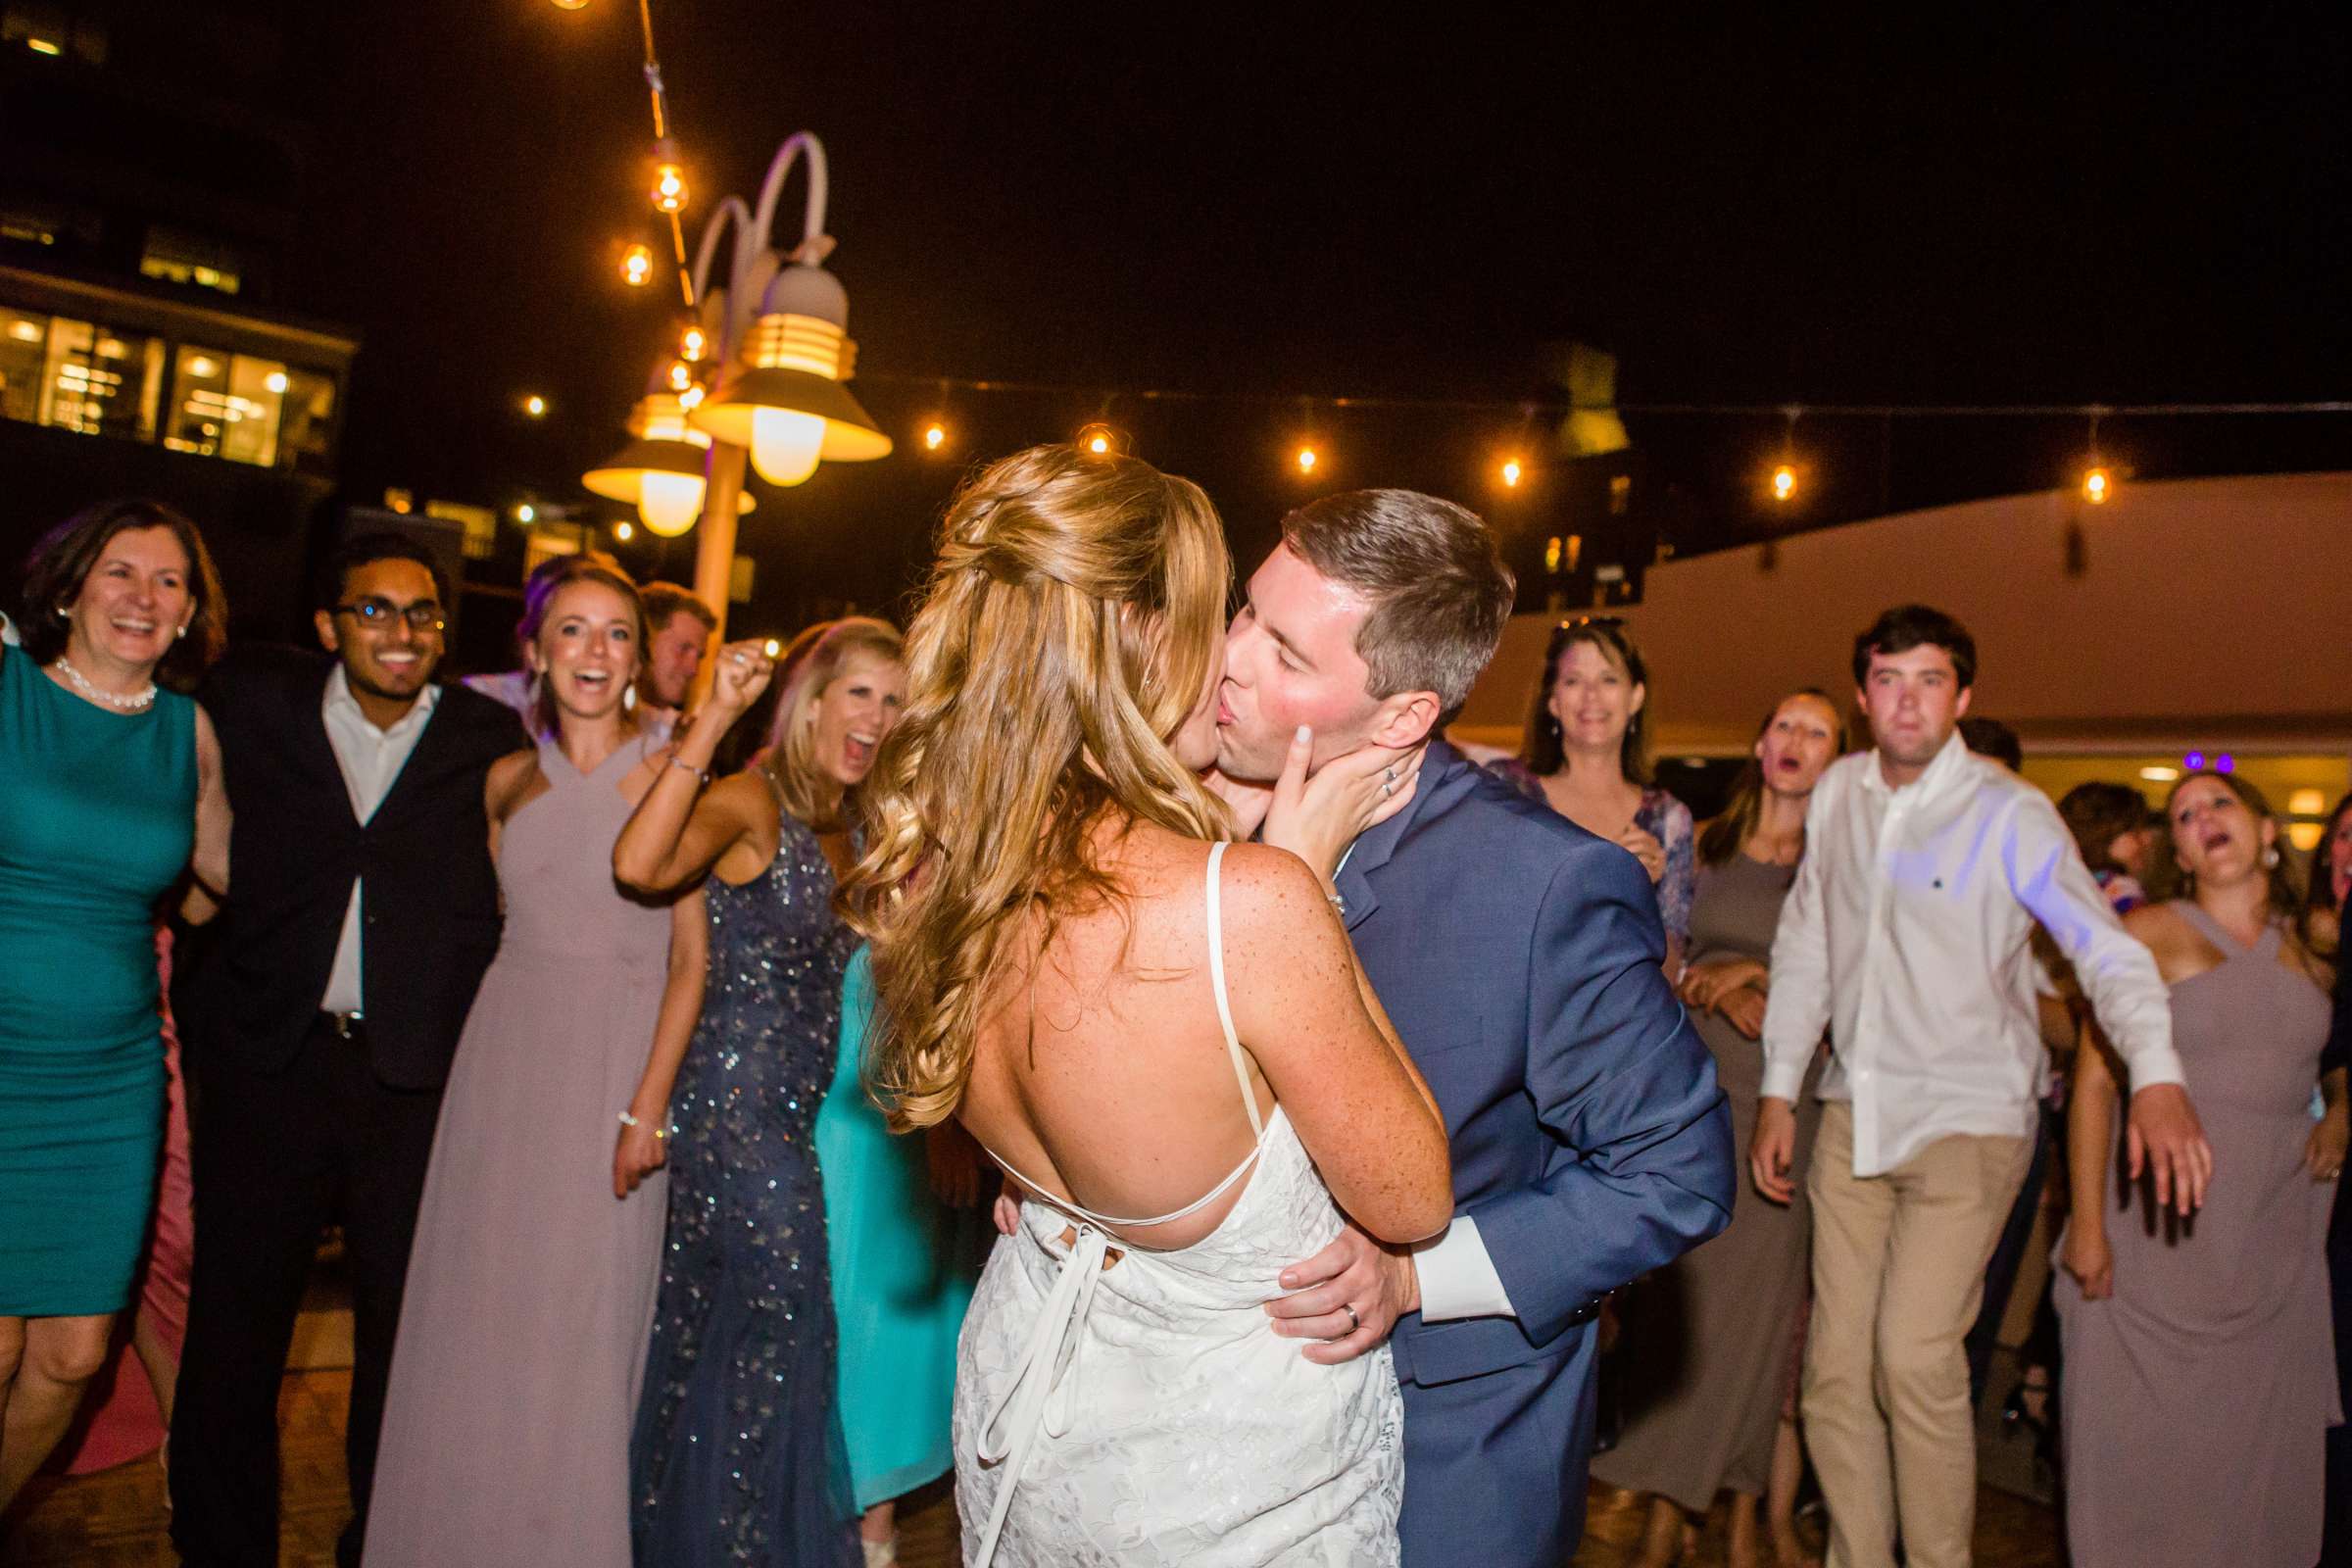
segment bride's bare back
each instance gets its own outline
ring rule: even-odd
[[[1031,942],[994,985],[958,1115],[981,1143],[1054,1198],[1114,1216],[1167,1214],[1196,1201],[1248,1158],[1256,1141],[1217,1014],[1208,960],[1205,881],[1209,846],[1151,825],[1100,840],[1102,861],[1127,896],[1062,916],[1041,954]],[[1379,1010],[1316,876],[1286,851],[1237,844],[1223,856],[1220,884],[1227,994],[1261,1117],[1280,1103],[1340,1205],[1375,1236],[1401,1243],[1436,1233],[1451,1214],[1445,1132],[1434,1104]],[[1189,1247],[1216,1229],[1247,1184],[1241,1183],[1202,1209],[1165,1224],[1129,1229],[1128,1239],[1157,1250]]]

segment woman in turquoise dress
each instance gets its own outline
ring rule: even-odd
[[[861,1060],[874,996],[867,951],[858,949],[844,978],[839,1056],[831,1086],[817,1113],[815,1141],[828,1219],[828,1246],[839,1338],[839,1406],[867,1568],[895,1563],[896,1500],[951,1471],[954,1461],[951,1427],[957,1342],[964,1314],[991,1240],[977,1202],[980,1172],[976,1150],[953,1123],[918,1136],[893,1136],[862,1085]],[[925,1139],[952,1141],[943,1149],[927,1149]]]
[[[160,904],[194,863],[196,914],[226,884],[227,815],[217,745],[207,719],[186,692],[220,647],[223,611],[218,580],[193,523],[154,502],[116,502],[85,511],[43,537],[26,561],[18,647],[0,647],[0,1509],[4,1509],[68,1428],[87,1382],[105,1362],[114,1317],[127,1303],[155,1194],[167,1091],[153,923]]]

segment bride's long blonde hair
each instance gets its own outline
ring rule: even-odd
[[[1033,911],[1049,934],[1058,913],[1121,892],[1095,857],[1097,827],[1146,821],[1200,840],[1227,836],[1227,814],[1170,747],[1209,682],[1232,571],[1220,520],[1200,487],[1134,459],[1054,444],[1004,458],[968,482],[950,505],[925,596],[906,634],[906,705],[863,789],[868,847],[842,889],[848,919],[871,941],[879,1004],[865,1062],[866,1081],[897,1131],[933,1125],[953,1114],[964,1090],[990,987]]]

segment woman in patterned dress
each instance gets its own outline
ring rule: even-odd
[[[614,845],[613,870],[628,887],[663,896],[707,877],[710,965],[703,1017],[681,1066],[670,1102],[668,1241],[632,1450],[634,1535],[639,1568],[695,1568],[723,1563],[855,1564],[859,1557],[835,1394],[837,1342],[813,1125],[835,1070],[842,978],[857,940],[832,912],[837,867],[848,862],[842,796],[865,775],[900,691],[896,633],[880,621],[850,619],[811,629],[789,651],[770,747],[750,768],[713,784],[708,771],[720,741],[766,686],[776,666],[754,640],[721,651],[709,700],[682,727],[658,780]]]

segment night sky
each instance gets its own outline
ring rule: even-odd
[[[1547,525],[1542,485],[1504,496],[1490,475],[1501,451],[1543,442],[1512,411],[1308,411],[1281,397],[1339,394],[1511,401],[1548,397],[1544,344],[1573,337],[1615,353],[1624,402],[2020,403],[2344,398],[2351,393],[2352,32],[2341,7],[2143,8],[2019,23],[1983,8],[1877,8],[1870,20],[1667,24],[1444,6],[1409,27],[1374,24],[1375,8],[895,7],[654,0],[657,33],[695,196],[689,244],[718,192],[752,194],[776,142],[808,127],[831,153],[833,270],[849,290],[862,400],[902,447],[881,465],[828,466],[796,492],[766,490],[744,537],[760,562],[766,617],[896,597],[963,465],[1106,417],[1148,458],[1205,483],[1247,553],[1309,487],[1285,464],[1301,433],[1325,452],[1314,488],[1402,482],[1456,495],[1509,528]],[[613,446],[677,316],[674,288],[623,289],[614,263],[630,239],[667,247],[646,200],[651,139],[633,5],[602,0],[570,13],[542,0],[348,0],[294,23],[294,75],[320,126],[282,305],[359,327],[364,337],[343,460],[353,500],[394,484],[451,499],[582,501],[575,476]],[[1802,425],[1826,478],[1809,522],[2061,481],[2084,435],[2076,420],[1902,424]],[[1631,419],[1654,468],[1687,493],[1677,547],[1706,549],[1766,527],[1742,486],[1783,438],[1777,417]],[[2101,434],[2139,475],[2352,466],[2352,417],[2114,422]],[[1063,396],[938,394],[938,376],[1071,383],[1098,390]],[[1249,394],[1255,402],[1104,401],[1118,387]],[[922,455],[914,433],[937,411],[956,434],[946,459]],[[635,565],[686,576],[692,540]],[[514,413],[527,390],[555,404],[539,426]]]

